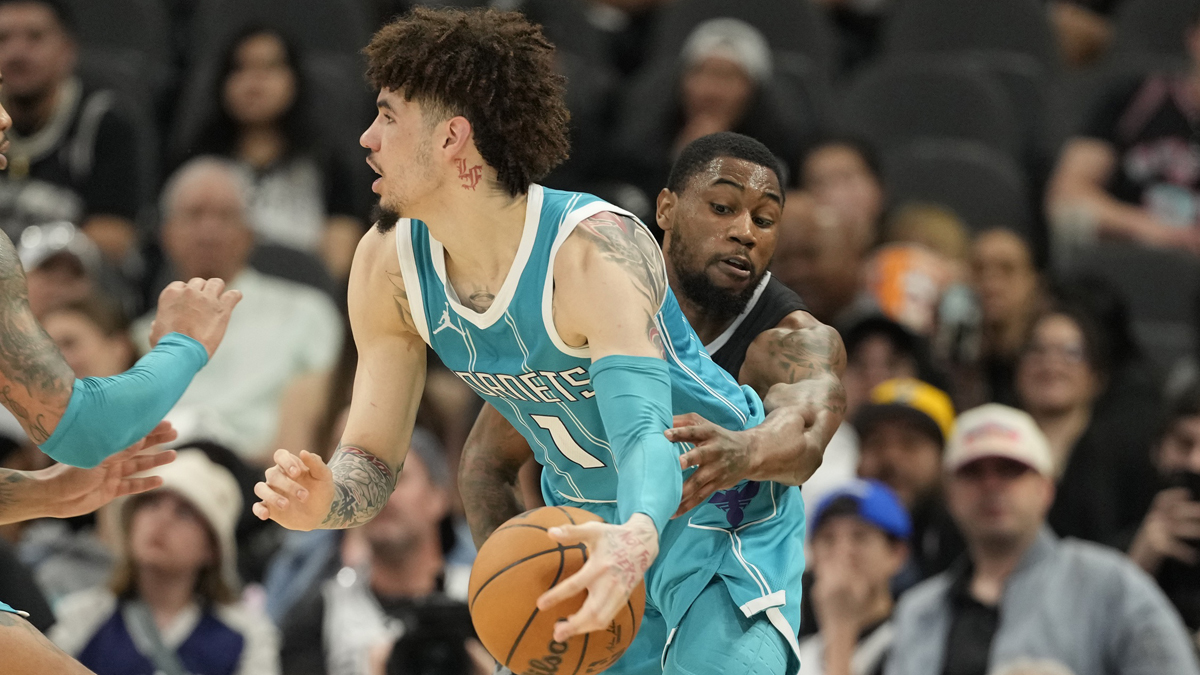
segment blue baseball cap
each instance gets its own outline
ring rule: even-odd
[[[812,522],[812,529],[814,533],[820,528],[827,511],[832,504],[843,499],[849,499],[857,504],[857,515],[865,521],[877,527],[889,536],[905,540],[910,537],[912,530],[909,514],[894,492],[884,484],[876,480],[856,479],[836,489],[827,495],[818,503]]]

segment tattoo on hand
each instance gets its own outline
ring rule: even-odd
[[[329,512],[322,523],[324,527],[337,529],[357,526],[369,521],[382,510],[395,487],[396,475],[382,460],[368,452],[354,446],[341,446],[329,464],[334,479],[335,495]]]
[[[613,558],[614,570],[624,588],[631,589],[636,586],[652,562],[650,552],[645,542],[636,533],[618,529],[612,529],[605,532],[607,548],[613,552]]]

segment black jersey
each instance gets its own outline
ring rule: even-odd
[[[796,293],[777,280],[768,271],[763,278],[745,309],[722,334],[705,346],[713,361],[737,379],[748,348],[761,332],[774,328],[788,315],[796,311],[807,311],[807,307]]]

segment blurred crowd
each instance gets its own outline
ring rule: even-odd
[[[846,342],[848,412],[816,475],[804,487],[811,553],[802,627],[803,673],[1053,675],[1196,673],[1200,629],[1200,0],[441,0],[0,0],[0,98],[13,120],[8,170],[0,174],[0,227],[17,243],[36,314],[80,378],[123,373],[146,348],[155,297],[172,280],[216,276],[245,293],[221,347],[168,418],[180,430],[179,459],[161,470],[165,486],[85,517],[0,527],[0,595],[97,674],[265,675],[492,672],[475,643],[463,599],[474,550],[454,484],[459,454],[481,403],[433,357],[409,460],[390,503],[372,523],[350,532],[288,532],[251,516],[252,488],[276,448],[333,452],[357,365],[345,318],[345,284],[356,242],[372,221],[369,171],[357,138],[375,113],[360,51],[375,28],[413,4],[493,7],[526,12],[556,45],[571,115],[572,157],[543,182],[551,187],[592,192],[653,222],[657,196],[680,149],[709,132],[737,131],[761,140],[785,163],[789,193],[771,270]],[[48,462],[8,418],[0,420],[0,466],[32,470]],[[523,484],[536,494],[535,466]]]

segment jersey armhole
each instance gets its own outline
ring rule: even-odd
[[[409,310],[419,334],[426,344],[431,346],[431,339],[429,331],[418,270],[416,262],[412,236],[412,224],[410,219],[400,219],[395,227],[396,237],[396,246],[402,278],[409,303]]]
[[[554,322],[553,313],[554,272],[557,253],[563,244],[581,222],[601,212],[609,212],[628,217],[645,230],[653,238],[652,234],[644,223],[632,213],[609,203],[598,200],[566,213],[562,220],[550,250],[542,301],[542,314],[545,331],[557,349],[566,355],[578,358],[590,358],[590,348],[586,346],[580,347],[572,347],[563,340]],[[660,313],[666,297],[664,293],[664,298],[658,309]],[[662,258],[661,248],[658,248],[660,259]],[[665,259],[662,268],[665,276]],[[664,278],[664,287],[668,287]]]

